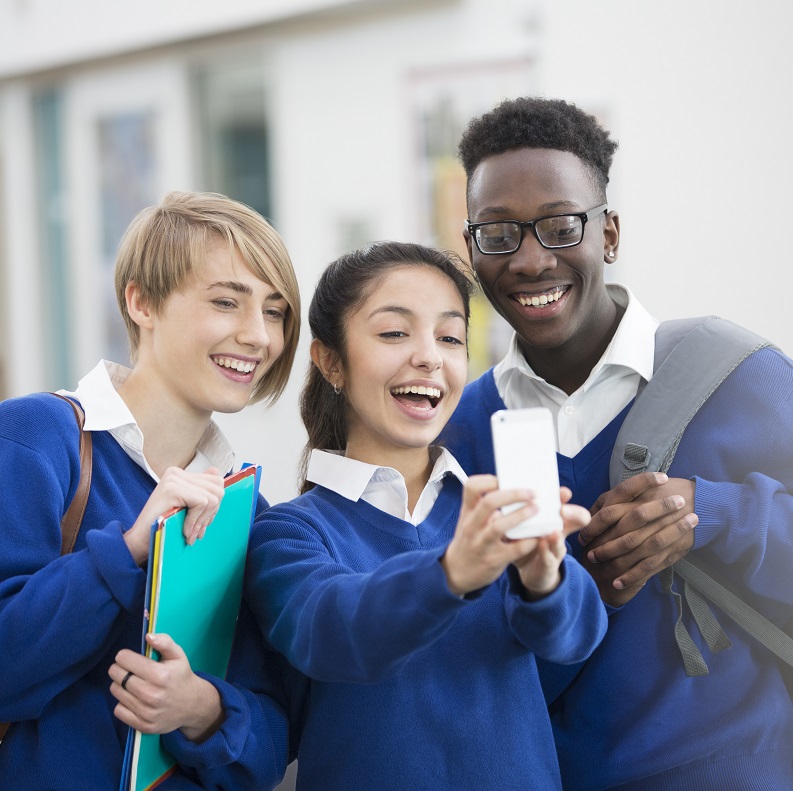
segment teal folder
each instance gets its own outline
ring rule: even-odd
[[[202,671],[218,677],[225,677],[230,657],[242,594],[243,578],[248,541],[258,493],[261,467],[249,466],[226,479],[224,496],[217,514],[201,539],[188,547],[182,533],[186,509],[177,510],[161,517],[153,527],[148,572],[144,633],[167,633],[185,651],[193,671]],[[160,736],[131,731],[128,739],[120,791],[147,791],[157,785],[175,770],[176,760],[163,748]],[[157,661],[160,656],[144,642],[143,651]]]

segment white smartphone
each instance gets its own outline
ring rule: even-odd
[[[497,411],[491,417],[491,427],[494,451],[496,473],[500,489],[530,489],[535,495],[535,503],[539,509],[537,513],[506,533],[509,538],[520,538],[544,535],[562,529],[560,490],[556,453],[556,442],[552,414],[548,408],[539,407]],[[502,512],[509,513],[523,505],[519,503],[502,508]]]

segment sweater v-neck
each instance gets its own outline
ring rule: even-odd
[[[321,486],[317,486],[309,492],[325,500],[330,505],[343,514],[343,519],[356,530],[362,522],[368,527],[384,532],[423,548],[436,547],[449,540],[456,524],[462,497],[462,485],[454,475],[447,475],[444,479],[441,491],[427,517],[417,525],[391,515],[363,500],[351,501],[339,494]]]

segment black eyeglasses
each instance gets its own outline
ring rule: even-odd
[[[522,244],[525,229],[530,228],[541,245],[547,249],[556,249],[576,246],[583,240],[585,223],[594,217],[608,210],[607,204],[602,204],[586,212],[543,216],[527,222],[513,221],[502,221],[475,223],[467,222],[467,228],[480,252],[486,255],[507,254],[516,252]]]

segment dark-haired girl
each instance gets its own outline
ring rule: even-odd
[[[309,436],[302,496],[273,508],[258,520],[253,530],[247,593],[266,638],[309,681],[299,720],[298,788],[304,789],[561,789],[546,705],[537,678],[535,656],[569,664],[586,659],[605,633],[606,615],[593,581],[566,553],[562,534],[508,542],[504,533],[535,511],[531,491],[498,491],[494,476],[467,477],[449,451],[431,444],[455,409],[466,380],[470,281],[446,253],[416,245],[384,242],[341,257],[323,273],[310,308],[312,363],[302,397],[302,417]],[[577,530],[590,519],[585,509],[564,505],[565,532]],[[506,516],[498,509],[518,501],[525,505]]]

